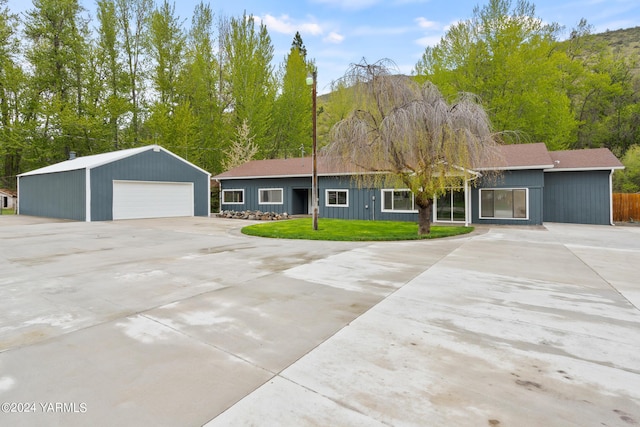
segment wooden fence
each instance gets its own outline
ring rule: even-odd
[[[640,222],[640,193],[613,193],[613,217],[614,221],[631,221]]]

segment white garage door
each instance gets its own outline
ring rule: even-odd
[[[157,218],[164,217],[194,216],[194,198],[193,183],[173,182],[122,181],[113,180],[113,219]]]

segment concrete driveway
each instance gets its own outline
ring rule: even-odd
[[[270,240],[243,236],[238,230],[248,222],[201,218],[82,223],[9,216],[0,217],[0,425],[185,426],[269,425],[564,426],[639,426],[640,420],[640,228],[550,224],[537,228],[494,227],[455,239],[413,242],[355,243]]]

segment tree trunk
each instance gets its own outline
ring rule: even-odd
[[[428,198],[425,202],[420,204],[416,203],[418,208],[418,235],[426,235],[430,234],[432,205],[433,203],[432,199]]]

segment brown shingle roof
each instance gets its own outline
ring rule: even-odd
[[[256,160],[250,161],[214,177],[214,179],[227,179],[251,177],[251,178],[278,177],[311,176],[312,172],[312,157],[305,157],[303,158],[271,159],[265,160]],[[359,169],[355,167],[349,169],[345,168],[339,168],[331,164],[319,155],[317,165],[318,175],[325,175],[352,174]]]
[[[504,145],[498,147],[500,152],[496,159],[481,166],[475,170],[515,170],[522,169],[567,170],[603,170],[624,168],[619,160],[606,148],[549,152],[544,143]],[[312,170],[312,157],[299,158],[257,160],[251,161],[213,177],[213,179],[225,179],[311,176]],[[346,175],[365,172],[357,167],[339,169],[319,155],[318,160],[318,175]]]
[[[476,170],[485,170],[489,169],[494,170],[534,169],[544,169],[553,167],[553,162],[544,143],[533,143],[531,144],[523,144],[503,145],[499,146],[500,152],[496,159],[488,163],[479,166]]]
[[[575,150],[557,151],[549,153],[554,163],[553,170],[600,170],[621,169],[625,167],[622,164],[608,148],[597,148],[595,149],[587,149]]]

